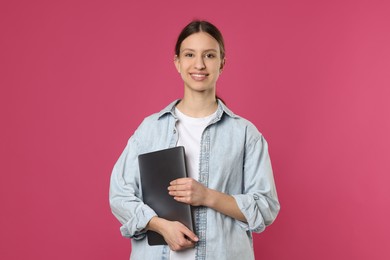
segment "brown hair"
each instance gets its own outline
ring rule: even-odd
[[[225,57],[225,51],[224,40],[222,35],[218,28],[209,22],[208,21],[200,20],[195,20],[191,22],[185,27],[183,29],[179,35],[175,47],[175,53],[178,57],[180,53],[180,48],[182,43],[186,38],[195,33],[202,32],[208,33],[210,35],[218,42],[220,49],[220,53],[221,59],[222,61]]]

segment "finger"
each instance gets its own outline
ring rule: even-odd
[[[192,205],[192,202],[190,198],[188,197],[183,197],[173,196],[173,199],[179,202],[187,204]]]
[[[190,195],[191,194],[187,191],[179,191],[175,190],[177,191],[169,191],[169,195],[179,197],[189,197]]]
[[[186,227],[182,230],[182,231],[188,239],[192,242],[198,242],[199,240],[199,238],[190,230]]]
[[[170,245],[171,250],[176,251],[185,250],[183,249],[191,248],[195,247],[195,242],[192,241],[187,238],[183,238],[183,239],[172,245],[172,246]]]
[[[191,179],[189,178],[180,178],[176,179],[170,182],[170,185],[180,185],[185,184]]]
[[[182,191],[190,189],[188,188],[190,187],[186,184],[182,184],[178,185],[172,185],[168,187],[168,190],[171,191]]]
[[[185,246],[184,244],[183,249],[187,248],[191,248],[195,247],[196,244],[197,243],[191,240],[186,237],[185,240],[186,238]]]

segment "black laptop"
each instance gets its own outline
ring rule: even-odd
[[[152,208],[156,212],[159,217],[172,221],[179,221],[193,231],[193,222],[190,205],[175,201],[172,196],[169,195],[167,189],[171,181],[178,178],[187,177],[185,158],[185,152],[184,147],[180,146],[139,155],[138,157],[140,172],[143,202]],[[162,245],[167,244],[161,235],[152,231],[147,231],[148,245]]]

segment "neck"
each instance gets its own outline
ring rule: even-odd
[[[194,96],[185,95],[183,99],[181,100],[177,106],[178,109],[183,113],[189,116],[194,117],[200,118],[201,117],[205,117],[210,115],[216,111],[218,107],[218,104],[215,96]]]

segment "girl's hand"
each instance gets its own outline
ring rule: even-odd
[[[171,182],[169,188],[168,186],[169,195],[173,196],[175,200],[184,203],[194,206],[206,206],[206,201],[208,189],[203,185],[195,180],[191,178],[180,178]]]
[[[186,226],[181,223],[177,221],[169,221],[165,219],[157,217],[153,217],[150,221],[147,228],[151,230],[155,231],[162,235],[167,243],[171,250],[176,251],[183,250],[189,248],[193,248],[198,240],[198,237],[190,230]]]
[[[223,193],[216,190],[210,189],[206,187],[200,183],[191,178],[180,178],[171,182],[168,188],[169,192],[169,195],[173,196],[175,200],[184,203],[194,206],[203,206],[211,208],[221,213],[243,222],[247,222],[246,218],[241,211],[238,206],[234,197],[228,194]]]

